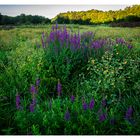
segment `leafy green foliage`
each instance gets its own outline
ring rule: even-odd
[[[128,46],[129,42],[122,40],[122,39],[115,40],[116,36],[110,40],[105,38],[96,36],[96,34],[92,36],[83,34],[80,43],[81,48],[76,51],[72,51],[70,48],[70,42],[67,47],[65,40],[63,46],[59,41],[58,37],[50,43],[46,44],[46,48],[44,48],[40,37],[44,29],[35,29],[34,33],[31,29],[18,29],[11,31],[1,31],[1,41],[3,45],[0,51],[0,71],[1,73],[0,78],[1,82],[0,91],[0,118],[1,124],[0,129],[0,133],[6,135],[10,134],[39,135],[46,135],[63,134],[67,135],[72,134],[83,135],[87,134],[91,135],[120,134],[139,134],[140,126],[139,112],[140,108],[139,104],[140,100],[139,95],[140,74],[139,70],[140,66],[140,52],[139,48]],[[57,88],[58,78],[62,85],[62,91],[61,96],[57,97]],[[17,103],[16,98],[17,92],[20,98],[20,109],[16,108]],[[95,48],[100,46],[101,40],[106,40],[108,43],[100,48]],[[36,101],[32,112],[31,110],[31,106],[34,98]],[[30,88],[31,88],[32,84],[37,92],[33,93]],[[94,100],[93,108],[89,107],[92,100]],[[132,106],[133,113],[127,111]],[[13,36],[7,37],[9,33],[13,32]],[[36,81],[39,77],[40,82],[37,86]],[[84,51],[85,55],[83,55],[83,47],[88,46]],[[139,41],[137,35],[135,33],[135,39]],[[50,29],[47,28],[47,33],[50,34]],[[92,54],[89,53],[92,46]],[[72,94],[76,98],[71,99]],[[121,35],[117,34],[118,39]],[[19,32],[18,36],[15,32]],[[56,46],[59,51],[56,51]],[[6,36],[6,41],[4,38]]]
[[[92,24],[102,24],[114,22],[123,22],[121,21],[129,22],[140,21],[140,17],[139,10],[140,12],[140,7],[139,5],[135,5],[131,7],[127,7],[123,10],[114,11],[110,10],[111,11],[106,11],[94,10],[93,8],[93,10],[73,12],[73,11],[71,12],[61,13],[57,15],[57,16],[52,19],[52,22],[56,22],[56,21],[60,24],[83,24],[87,25]]]
[[[46,24],[50,23],[50,19],[40,16],[36,15],[35,16],[22,14],[18,16],[14,17],[9,17],[11,16],[2,15],[0,12],[0,25],[19,25],[26,24],[24,25],[29,24]]]

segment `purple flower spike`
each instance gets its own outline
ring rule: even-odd
[[[88,108],[88,106],[85,101],[83,104],[83,110],[85,110],[85,112]]]
[[[71,99],[71,101],[74,102],[75,98],[72,94]]]
[[[20,97],[17,93],[16,98],[16,108],[19,109],[20,109]]]
[[[101,114],[99,117],[99,121],[102,122],[107,119],[105,118],[107,117],[106,114]]]
[[[33,98],[32,101],[32,103],[35,107],[36,103],[36,98]]]
[[[54,25],[53,27],[52,25],[52,31],[56,30],[55,29]]]
[[[34,85],[32,85],[30,89],[30,91],[33,95],[34,94],[36,93],[36,89]]]
[[[58,24],[56,22],[56,31],[58,28]]]
[[[94,106],[94,103],[95,105],[94,99],[92,99],[89,105],[90,110],[92,110]]]
[[[128,45],[128,49],[132,49],[134,47],[132,45]]]
[[[117,44],[124,44],[125,42],[126,41],[122,38],[117,38],[116,41]]]
[[[40,79],[37,79],[36,82],[36,86],[39,86],[40,82]]]
[[[57,89],[58,96],[60,96],[62,88],[62,86],[60,82],[60,80],[58,80]]]
[[[34,112],[34,104],[32,102],[30,105],[30,112]]]
[[[132,106],[131,106],[127,109],[125,117],[128,121],[129,120],[132,118],[133,110]]]
[[[68,110],[67,110],[65,114],[65,120],[68,121],[70,120],[70,114]]]

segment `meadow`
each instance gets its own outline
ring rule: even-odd
[[[22,26],[9,30],[0,29],[0,134],[3,135],[136,135],[140,134],[140,49],[140,27],[128,28],[86,25],[59,25],[34,26]]]

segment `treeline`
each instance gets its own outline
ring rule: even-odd
[[[123,25],[120,23],[124,23],[123,26],[127,25],[128,26],[140,26],[140,5],[135,5],[131,7],[127,7],[123,10],[111,11],[113,10],[108,11],[104,11],[92,9],[93,10],[83,11],[79,11],[77,12],[75,11],[63,13],[58,14],[57,16],[50,20],[50,19],[41,16],[35,15],[36,16],[22,14],[18,16],[14,17],[6,16],[8,15],[2,15],[0,12],[0,25],[26,25],[35,24],[33,25],[40,24],[56,23],[61,24],[83,24],[87,25],[100,24],[108,24],[108,23],[112,26],[119,26]],[[131,24],[132,23],[134,24]]]
[[[0,25],[24,25],[28,24],[26,25],[33,24],[46,24],[51,23],[51,20],[47,18],[41,16],[35,15],[36,16],[22,14],[18,16],[14,17],[6,16],[8,15],[2,15],[0,12]]]
[[[127,7],[123,10],[112,11],[112,10],[103,12],[105,11],[95,10],[93,8],[93,10],[73,12],[74,11],[70,12],[62,13],[58,14],[55,18],[52,19],[52,22],[56,22],[60,24],[64,24],[62,23],[69,24],[102,24],[111,23],[116,22],[114,23],[121,22],[139,22],[140,20],[140,5],[135,5],[131,7]]]

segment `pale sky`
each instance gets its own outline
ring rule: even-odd
[[[22,13],[29,15],[29,14],[33,15],[37,15],[44,16],[50,18],[52,18],[56,16],[57,14],[69,11],[85,11],[93,9],[101,10],[105,11],[112,10],[116,10],[123,9],[128,6],[130,5],[0,5],[0,13],[3,15],[16,16],[21,14]]]

